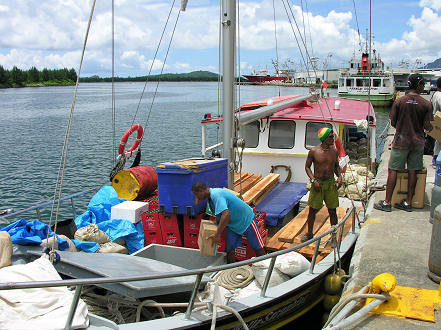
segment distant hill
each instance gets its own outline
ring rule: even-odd
[[[425,65],[424,68],[425,69],[432,69],[441,68],[441,58],[439,58],[434,61]]]
[[[149,81],[205,81],[218,81],[218,74],[212,72],[206,71],[194,71],[187,73],[167,73],[159,75],[152,75],[148,77]],[[95,75],[90,77],[84,77],[80,78],[80,82],[108,82],[113,81],[111,77],[102,78]],[[127,81],[146,81],[147,76],[132,77],[115,77],[114,80],[118,82]]]

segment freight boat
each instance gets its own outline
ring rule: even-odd
[[[384,63],[374,49],[370,58],[367,47],[360,57],[353,56],[349,62],[349,68],[340,70],[338,81],[338,95],[342,97],[360,100],[369,100],[375,106],[380,106],[384,107],[392,105],[395,95],[395,88],[394,77],[391,72],[385,71]]]
[[[274,81],[278,81],[282,82],[287,80],[288,78],[285,76],[275,75],[277,76],[272,76],[270,75],[268,70],[267,69],[263,69],[261,70],[253,70],[251,74],[249,75],[243,75],[243,77],[247,79],[250,83],[262,83]]]
[[[54,265],[57,271],[70,279],[48,281],[10,282],[0,284],[0,290],[17,290],[33,287],[76,286],[70,312],[66,314],[66,328],[71,328],[76,308],[84,286],[98,289],[92,294],[103,302],[126,304],[135,308],[138,322],[125,322],[118,324],[89,312],[88,317],[89,328],[133,329],[206,328],[214,325],[223,329],[279,327],[294,320],[324,300],[323,284],[325,277],[335,271],[337,262],[341,267],[348,263],[359,232],[356,207],[351,202],[348,212],[341,213],[339,225],[317,228],[316,237],[298,245],[294,234],[292,244],[269,249],[271,253],[251,260],[247,259],[233,264],[223,264],[222,257],[202,258],[198,250],[170,246],[150,245],[131,255],[84,253],[56,251],[59,261]],[[208,114],[202,121],[202,159],[191,159],[158,165],[159,213],[165,216],[191,217],[202,210],[193,200],[176,205],[168,196],[175,194],[192,198],[190,182],[168,178],[163,186],[161,175],[190,174],[199,179],[207,164],[216,164],[216,179],[225,180],[228,187],[234,190],[235,174],[241,191],[241,177],[244,170],[264,176],[281,168],[286,170],[285,182],[278,183],[262,200],[253,200],[256,210],[267,213],[273,227],[281,227],[286,216],[298,208],[300,200],[307,193],[304,166],[308,151],[319,143],[317,132],[322,127],[332,127],[337,136],[341,168],[350,167],[344,150],[359,131],[358,127],[365,127],[364,132],[371,137],[369,147],[371,161],[375,161],[375,113],[370,103],[361,101],[331,98],[320,98],[316,95],[293,95],[270,98],[246,104],[235,110],[234,103],[234,43],[236,15],[234,1],[228,0],[223,3],[224,16],[230,24],[222,24],[224,45],[223,68],[223,115],[218,117]],[[262,285],[257,292],[231,302],[196,301],[198,294],[207,283],[217,280],[210,275],[264,260],[271,260]],[[277,257],[298,250],[309,247],[310,266],[299,274],[282,283],[270,286]],[[38,205],[4,216],[0,220],[11,222],[26,211],[35,210],[38,217],[42,207],[50,207],[64,201],[71,201],[76,215],[74,199],[90,191],[86,191]],[[39,246],[15,246],[15,256],[22,260],[29,261],[43,254]],[[223,125],[223,141],[207,148],[207,127],[211,125]],[[142,313],[146,307],[158,308],[162,317],[158,320],[155,314],[150,320]],[[119,158],[125,159],[138,151],[139,143],[135,142],[127,153],[123,145]],[[223,158],[205,158],[209,150],[214,150],[217,157],[221,150]],[[178,299],[184,297],[189,300],[170,303],[170,298]]]

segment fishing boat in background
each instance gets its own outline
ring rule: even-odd
[[[254,195],[249,204],[266,217],[262,224],[272,230],[274,235],[267,243],[268,255],[254,258],[246,251],[236,263],[225,265],[222,254],[209,258],[200,255],[198,249],[176,246],[177,239],[168,245],[150,244],[130,255],[110,253],[106,254],[55,251],[54,246],[48,252],[54,259],[54,269],[63,276],[63,280],[0,283],[0,290],[18,290],[31,287],[76,286],[69,312],[65,312],[66,328],[71,328],[80,296],[94,297],[116,314],[117,324],[105,316],[99,316],[89,311],[86,319],[90,329],[105,327],[115,329],[178,329],[218,327],[224,329],[279,327],[293,321],[330,296],[324,289],[325,277],[348,265],[359,233],[358,213],[360,205],[346,198],[346,206],[339,211],[339,225],[330,226],[326,210],[322,209],[323,216],[314,228],[315,238],[303,243],[298,242],[300,235],[306,228],[306,209],[298,219],[294,216],[305,207],[302,202],[307,196],[307,179],[304,169],[305,160],[310,149],[320,144],[317,133],[321,127],[331,127],[335,133],[340,167],[349,171],[351,164],[345,150],[358,147],[362,138],[370,143],[360,152],[371,156],[364,160],[364,172],[375,159],[375,112],[370,102],[333,98],[320,98],[317,94],[280,96],[256,101],[237,107],[234,102],[235,88],[235,61],[236,5],[234,0],[224,0],[222,20],[228,20],[228,24],[221,24],[223,36],[222,81],[223,113],[219,117],[208,113],[202,120],[202,157],[157,164],[158,200],[153,195],[144,200],[156,205],[152,212],[161,217],[167,226],[161,234],[163,238],[179,238],[180,231],[177,224],[200,220],[204,211],[203,205],[195,203],[190,186],[196,180],[204,179],[212,187],[223,187],[242,192],[246,172],[256,176],[276,178],[262,195]],[[231,291],[224,295],[214,294],[208,299],[202,299],[211,284],[216,283],[214,291],[219,291],[222,285],[218,278],[223,271],[235,271],[239,267],[268,261],[260,286],[243,288],[242,295],[230,301]],[[112,185],[120,198],[135,199],[143,186],[134,169],[125,176],[138,183],[118,188],[126,159],[138,152],[143,133],[139,125],[133,125],[123,137],[118,153],[121,166],[111,175]],[[271,283],[276,273],[276,259],[297,251],[308,264],[301,272],[276,283]],[[76,220],[82,216],[90,217],[90,208],[81,216],[77,216],[74,199],[94,190],[62,197],[60,184],[58,198],[3,216],[2,221],[16,220],[26,211],[34,210],[40,219],[41,208],[55,206],[64,201],[71,202]],[[21,262],[34,260],[44,254],[40,246],[15,246],[15,255]],[[223,126],[223,141],[207,147],[207,136],[211,131],[209,125]],[[146,228],[150,222],[147,214],[141,223],[146,241],[155,228]],[[137,130],[138,136],[130,149],[124,150],[129,136]],[[131,319],[124,319],[121,314],[123,305],[131,308]],[[110,205],[107,199],[99,208],[91,202],[90,205],[106,216],[102,210]],[[278,238],[289,232],[291,241],[283,241]],[[143,313],[150,308],[157,309],[160,313]],[[120,195],[118,191],[126,190],[135,194]],[[104,191],[113,191],[111,186],[104,186]],[[207,157],[209,151],[213,152],[212,157]],[[69,150],[66,144],[62,152]],[[291,228],[299,225],[298,231]]]
[[[251,74],[249,75],[243,75],[243,77],[247,79],[250,83],[264,83],[268,82],[277,81],[281,82],[285,81],[289,78],[288,77],[277,74],[278,75],[270,75],[268,70],[266,69],[263,69],[259,70],[253,70]]]
[[[389,106],[393,103],[395,95],[395,86],[394,77],[392,73],[385,70],[384,63],[381,59],[380,55],[373,48],[371,59],[369,55],[368,47],[362,52],[361,57],[353,56],[349,62],[349,68],[340,70],[338,81],[338,96],[341,97],[362,100],[369,100],[375,106],[380,106],[384,107]]]

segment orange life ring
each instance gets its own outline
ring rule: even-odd
[[[133,132],[137,131],[137,136],[135,140],[132,145],[127,151],[128,152],[134,151],[139,145],[142,139],[143,135],[143,127],[139,124],[134,124],[125,132],[121,139],[119,146],[118,152],[119,154],[123,154],[124,153],[125,145],[127,142],[129,137]]]
[[[339,160],[340,160],[346,157],[346,155],[344,149],[340,140],[338,136],[335,133],[335,146],[338,152],[338,156]],[[347,166],[343,166],[345,167],[341,170],[341,173],[345,173],[346,169]]]

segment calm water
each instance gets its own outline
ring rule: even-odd
[[[0,138],[3,154],[0,163],[0,209],[11,208],[18,210],[41,201],[52,199],[74,91],[72,86],[62,87],[51,87],[8,89],[0,89]],[[167,82],[160,85],[145,133],[142,147],[143,153],[142,164],[154,165],[160,162],[200,156],[201,142],[201,128],[200,123],[204,113],[218,113],[218,85],[214,82]],[[69,148],[69,153],[63,187],[63,195],[110,183],[108,177],[113,166],[111,106],[111,84],[82,84],[79,89],[75,110]],[[118,83],[115,88],[116,92],[116,138],[118,142],[125,130],[133,123],[145,124],[156,84],[150,82],[136,117],[134,117],[144,83]],[[277,95],[280,88],[272,86],[241,86],[240,95],[241,103]],[[383,130],[389,109],[377,109],[378,135]],[[303,94],[308,91],[303,88],[290,88],[284,87],[280,89],[280,95]],[[81,212],[86,204],[90,196],[79,202]],[[213,126],[211,142],[216,143],[216,131]],[[331,96],[336,94],[336,90],[331,90]],[[378,151],[383,149],[379,142]]]

